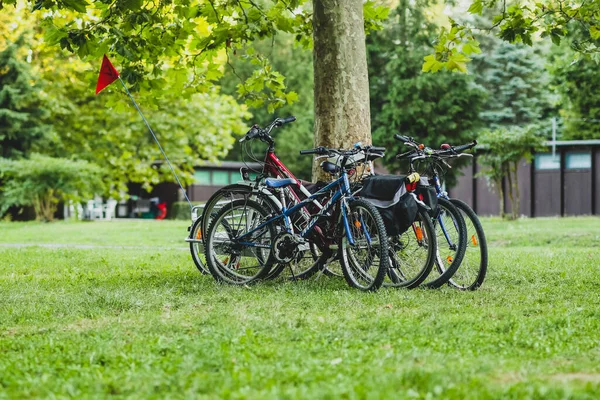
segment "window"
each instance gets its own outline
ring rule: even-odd
[[[230,175],[230,171],[217,170],[213,170],[212,175],[212,184],[215,185],[227,185],[231,183]]]
[[[568,152],[566,155],[566,169],[591,169],[591,152]]]
[[[560,170],[560,157],[557,153],[554,157],[551,153],[539,153],[535,155],[535,170]]]
[[[209,170],[196,170],[194,174],[196,184],[203,185],[210,185],[211,183],[211,175]]]

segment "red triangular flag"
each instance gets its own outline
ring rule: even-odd
[[[100,71],[96,89],[96,95],[98,93],[117,79],[118,79],[119,75],[118,71],[114,67],[109,60],[106,55],[104,55]]]

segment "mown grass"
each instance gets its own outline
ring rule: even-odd
[[[490,243],[490,271],[484,286],[477,292],[467,293],[450,290],[382,290],[372,295],[348,288],[343,281],[325,277],[305,282],[275,282],[246,287],[223,286],[197,272],[182,241],[188,223],[177,221],[119,221],[103,223],[0,223],[0,243],[53,243],[107,246],[98,248],[0,247],[0,398],[53,397],[219,398],[597,398],[600,394],[600,284],[598,267],[600,220],[588,218],[521,220],[509,223],[491,219],[483,220]]]

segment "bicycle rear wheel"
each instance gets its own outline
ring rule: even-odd
[[[237,199],[249,198],[252,192],[252,188],[248,185],[236,184],[232,184],[222,188],[213,194],[205,204],[202,214],[195,220],[190,229],[189,239],[196,240],[195,242],[190,242],[190,251],[195,265],[202,274],[209,274],[210,272],[206,264],[206,259],[204,253],[204,244],[205,246],[204,234],[207,230],[211,220],[222,206]]]
[[[213,218],[210,226],[206,232],[205,253],[208,268],[216,280],[239,285],[251,283],[267,276],[273,263],[271,255],[271,243],[276,234],[276,230],[273,224],[267,224],[258,229],[269,217],[270,213],[256,201],[243,199],[233,201],[220,209]]]
[[[435,263],[435,267],[424,284],[425,287],[434,289],[440,287],[448,282],[456,272],[461,264],[465,253],[467,236],[465,222],[459,210],[448,200],[444,198],[438,198],[438,202],[439,212],[437,218],[432,220],[435,228],[437,243],[437,247]]]
[[[388,278],[384,283],[385,286],[399,287],[410,289],[417,287],[427,278],[433,267],[435,260],[437,243],[436,239],[434,226],[428,213],[424,210],[419,209],[416,219],[408,230],[401,234],[389,239],[389,247],[390,267],[388,273]]]
[[[352,287],[367,291],[375,291],[381,286],[387,272],[389,264],[387,235],[383,221],[375,206],[362,199],[355,199],[350,202],[347,208],[347,218],[348,226],[343,228],[339,246],[341,254],[341,262],[344,276],[348,284]],[[350,243],[345,232],[349,228],[354,244]]]
[[[488,256],[487,243],[484,231],[479,218],[469,205],[462,201],[457,199],[450,199],[453,205],[461,212],[466,224],[467,239],[466,252],[460,267],[448,283],[451,286],[461,290],[476,290],[481,286],[486,277],[488,264]]]

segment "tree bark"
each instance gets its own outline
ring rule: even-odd
[[[513,206],[513,215],[514,219],[517,219],[519,215],[520,209],[520,194],[519,190],[518,173],[518,161],[513,163],[513,171],[514,175],[513,184],[513,188],[515,196],[515,203]]]
[[[315,146],[323,146],[337,148],[350,148],[356,143],[371,144],[368,72],[367,68],[363,8],[363,0],[313,0],[314,77],[315,103]],[[313,179],[327,179],[316,163],[313,167]]]
[[[511,218],[509,219],[515,219],[514,200],[513,188],[512,177],[512,173],[510,163],[509,161],[505,166],[505,173],[507,177],[508,181],[508,192],[510,201],[511,209]]]
[[[504,197],[503,184],[502,179],[498,179],[500,180],[496,180],[495,184],[498,191],[499,203],[499,213],[501,218],[504,218],[505,214],[504,207]]]

